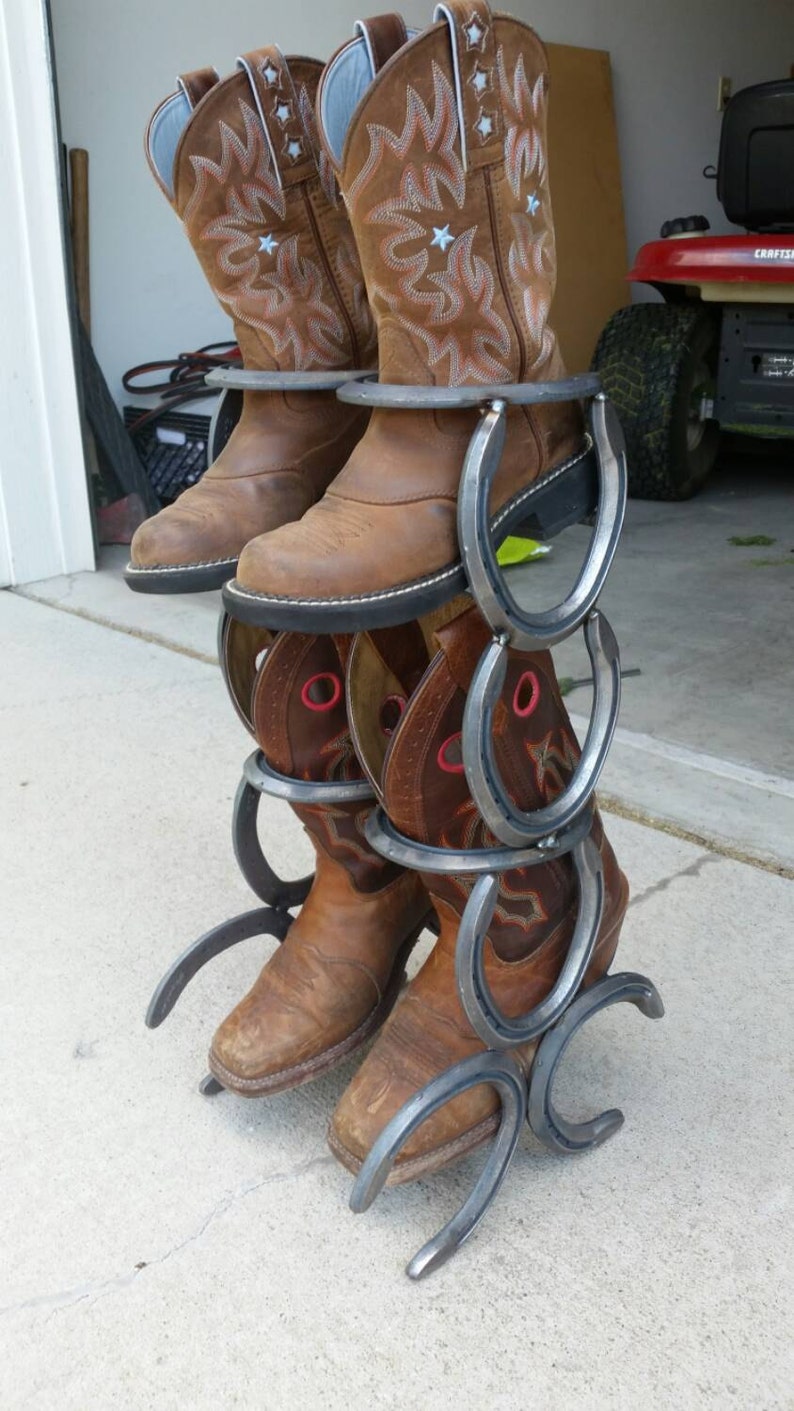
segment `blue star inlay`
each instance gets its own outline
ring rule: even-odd
[[[433,227],[433,238],[431,241],[431,246],[437,246],[444,252],[449,244],[453,243],[455,237],[450,232],[448,223],[445,227],[441,228]]]
[[[479,23],[474,15],[464,29],[467,41],[467,48],[478,48],[484,36],[485,32],[484,28]]]
[[[540,208],[541,203],[536,193],[534,192],[527,196],[527,205],[526,209],[528,214],[535,215]]]
[[[276,241],[270,232],[259,238],[259,250],[271,255],[275,250],[280,242]]]

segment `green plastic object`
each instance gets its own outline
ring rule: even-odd
[[[497,560],[501,567],[515,566],[538,559],[543,558],[551,552],[551,546],[543,544],[531,539],[517,536],[508,536],[497,551]]]

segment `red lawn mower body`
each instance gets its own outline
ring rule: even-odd
[[[713,235],[670,236],[650,242],[640,248],[628,277],[631,281],[644,283],[659,287],[675,285],[691,289],[707,302],[724,302],[728,297],[745,302],[794,302],[794,235]]]
[[[615,313],[600,338],[593,363],[621,416],[628,444],[630,492],[644,498],[681,499],[693,494],[704,481],[716,458],[721,428],[767,437],[794,438],[794,80],[780,80],[740,91],[730,102],[723,118],[716,191],[729,220],[746,232],[713,236],[704,216],[678,218],[663,225],[660,238],[640,247],[628,279],[657,289],[665,303],[636,303]]]

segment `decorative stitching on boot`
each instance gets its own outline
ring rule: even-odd
[[[238,556],[230,558],[222,558],[213,560],[197,561],[188,564],[174,565],[138,565],[128,564],[126,573],[147,573],[151,572],[164,573],[177,573],[196,568],[213,567],[225,565],[236,566],[238,560]]]

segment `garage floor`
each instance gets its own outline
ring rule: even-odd
[[[619,961],[654,977],[668,1007],[660,1024],[623,1009],[604,1014],[577,1040],[559,1081],[558,1102],[577,1116],[613,1104],[627,1113],[621,1135],[594,1155],[568,1161],[544,1155],[527,1133],[498,1202],[459,1258],[419,1287],[405,1280],[403,1263],[463,1198],[479,1166],[474,1158],[432,1180],[386,1193],[366,1217],[348,1213],[349,1178],[324,1147],[324,1127],[352,1067],[269,1102],[197,1095],[211,1030],[254,978],[268,945],[255,940],[225,954],[193,981],[163,1029],[148,1033],[141,1021],[154,981],[190,937],[252,902],[232,859],[227,820],[247,740],[231,711],[213,658],[214,600],[136,598],[119,584],[115,551],[102,572],[0,595],[4,672],[0,802],[9,840],[0,861],[5,937],[1,1038],[4,1085],[0,1405],[42,1411],[118,1407],[181,1411],[228,1407],[433,1410],[455,1403],[462,1411],[590,1408],[779,1411],[792,1405],[791,1084],[780,1059],[791,1045],[791,880],[731,855],[727,843],[695,841],[609,812],[606,823],[634,890]],[[679,817],[700,833],[700,787],[720,794],[723,828],[741,854],[753,851],[775,808],[791,808],[792,767],[776,743],[793,669],[788,620],[778,600],[790,591],[791,495],[784,483],[765,477],[752,500],[729,477],[690,508],[631,505],[625,546],[605,604],[640,680],[627,682],[623,758],[612,785],[653,772],[680,780]],[[275,804],[265,819],[265,845],[277,866],[296,874],[307,856],[295,818]],[[767,550],[729,548],[729,534],[767,531],[777,542]],[[557,559],[523,574],[531,586],[562,571]]]
[[[649,816],[667,821],[760,858],[794,862],[794,734],[791,705],[794,695],[794,461],[782,455],[759,464],[737,455],[726,461],[699,496],[686,504],[629,501],[624,536],[600,605],[618,634],[624,668],[639,668],[642,676],[625,681],[619,734],[604,780],[604,791]],[[524,598],[555,602],[571,581],[587,541],[587,530],[578,529],[562,536],[548,559],[516,572]],[[589,665],[580,639],[556,649],[559,674],[585,678]],[[567,698],[571,711],[582,717],[589,711],[590,691],[582,689]],[[733,544],[733,538],[769,540],[765,543]]]
[[[794,466],[774,465],[750,474],[736,462],[720,471],[693,502],[664,504],[629,500],[625,533],[601,605],[618,632],[625,667],[641,667],[642,677],[626,683],[621,719],[623,726],[774,773],[794,776],[794,733],[789,727],[794,673]],[[565,589],[586,531],[567,534],[542,569],[553,590]],[[763,544],[733,544],[732,538],[769,540]],[[574,661],[561,650],[563,670]]]

